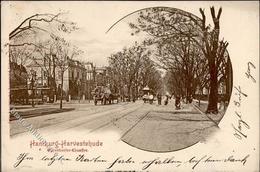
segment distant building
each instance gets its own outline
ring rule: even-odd
[[[32,98],[32,94],[34,91],[34,99],[39,102],[50,101],[50,93],[55,90],[56,84],[55,86],[54,81],[55,77],[50,74],[53,71],[50,71],[53,66],[50,62],[45,59],[39,58],[34,58],[34,60],[32,60],[26,65],[26,69],[28,74],[27,83],[27,87],[29,96]],[[53,95],[54,97],[54,92]]]
[[[87,63],[84,63],[85,68],[85,72],[86,76],[84,81],[83,81],[85,86],[84,88],[84,92],[87,100],[88,99],[89,100],[93,98],[91,94],[91,91],[94,90],[95,86],[95,79],[96,73],[95,68],[93,64],[94,63],[89,62],[85,62]]]
[[[35,99],[39,99],[39,101],[46,102],[46,101],[51,102],[61,98],[59,97],[61,90],[61,71],[58,66],[53,63],[53,58],[47,57],[45,58],[32,58],[33,60],[28,61],[27,65],[23,66],[23,73],[25,76],[23,81],[18,80],[14,79],[15,73],[19,72],[15,64],[11,61],[12,69],[10,73],[11,83],[11,88],[14,90],[19,88],[17,87],[24,87],[19,89],[25,89],[30,99],[34,90]],[[89,62],[83,63],[76,60],[69,60],[67,68],[64,73],[63,79],[63,83],[64,99],[92,99],[91,90],[93,90],[95,85],[95,68],[93,64]],[[15,93],[11,95],[14,97]]]
[[[81,99],[84,93],[84,89],[85,87],[84,83],[86,79],[85,66],[80,62],[76,60],[69,60],[68,68],[65,72],[64,75],[64,80],[68,81],[66,83],[65,81],[63,88],[67,96],[71,96],[71,99]]]
[[[15,103],[19,102],[24,104],[28,103],[28,98],[27,83],[27,79],[28,75],[26,69],[23,65],[18,65],[18,64],[14,62],[10,62],[10,83],[10,103]]]
[[[107,67],[96,67],[95,70],[96,77],[95,84],[97,86],[104,86],[108,84],[109,84],[108,79],[109,77],[108,76]]]

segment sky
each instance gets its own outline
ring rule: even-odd
[[[39,1],[40,2],[32,1],[19,1],[15,2],[2,2],[2,13],[4,13],[4,23],[8,25],[7,32],[17,26],[21,21],[27,17],[37,13],[49,13],[56,14],[60,12],[69,12],[68,17],[69,20],[77,23],[77,25],[80,29],[70,34],[69,39],[72,42],[85,52],[81,59],[81,60],[94,62],[97,66],[103,66],[108,64],[107,57],[113,53],[121,50],[126,46],[133,44],[137,40],[143,39],[136,36],[131,36],[131,30],[128,25],[128,23],[133,17],[127,17],[116,25],[107,33],[106,32],[116,21],[128,14],[140,9],[149,7],[164,6],[178,8],[200,17],[199,9],[200,7],[205,9],[207,19],[207,23],[212,24],[209,7],[213,5],[217,8],[222,6],[223,10],[220,23],[221,27],[221,33],[220,38],[225,38],[230,44],[227,50],[234,56],[238,56],[245,55],[258,48],[254,45],[259,45],[259,41],[255,39],[251,39],[257,34],[259,35],[258,27],[256,27],[256,21],[259,21],[258,11],[259,3],[255,2],[202,2],[196,1],[192,2],[176,1],[166,1],[162,2],[152,1],[151,2],[147,1],[143,2],[131,1],[126,2],[112,1],[108,2],[104,1],[99,2],[97,1],[80,1],[76,2],[72,1],[66,1],[62,2],[54,1],[49,2]],[[238,52],[237,54],[236,49],[242,46],[246,51]]]

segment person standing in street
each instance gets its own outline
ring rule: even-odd
[[[159,93],[157,93],[157,97],[158,105],[162,105],[161,104],[162,95]]]
[[[175,98],[175,108],[176,110],[180,109],[181,102],[180,97],[178,94]]]
[[[152,104],[153,102],[154,97],[153,94],[150,94],[149,97],[149,103]]]
[[[164,102],[164,105],[167,105],[169,100],[169,95],[168,94],[164,95],[166,96],[166,98]]]

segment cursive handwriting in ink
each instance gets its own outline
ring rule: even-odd
[[[191,163],[195,163],[193,167],[192,168],[192,169],[196,169],[195,168],[203,159],[207,157],[207,155],[204,155],[202,158],[198,159],[195,158],[197,157],[193,157],[187,162]]]
[[[60,161],[58,162],[63,163],[63,161],[71,161],[71,159],[63,157],[65,156],[63,155],[58,155],[56,152],[54,155],[50,157],[46,156],[44,156],[40,159],[43,161],[47,161],[49,163],[46,165],[50,166],[56,161]]]
[[[234,89],[235,88],[237,92],[235,94],[238,98],[238,100],[235,100],[234,103],[237,107],[240,107],[241,105],[242,100],[242,96],[245,97],[249,96],[243,92],[242,91],[240,86],[236,87],[235,85]]]
[[[64,155],[60,155],[56,154],[42,157],[41,161],[47,162],[48,166],[50,166],[55,163],[54,162],[58,161],[62,163],[62,161],[68,161],[68,163],[81,162],[86,163],[90,162],[93,163],[97,163],[101,162],[104,163],[108,163],[108,168],[106,169],[111,169],[116,166],[120,164],[121,165],[135,165],[135,163],[137,163],[142,164],[141,168],[143,169],[141,170],[148,170],[148,168],[153,168],[151,167],[156,166],[171,165],[171,167],[174,167],[178,168],[181,166],[188,165],[193,170],[199,166],[200,165],[213,165],[217,163],[236,163],[245,166],[250,156],[250,154],[246,154],[242,156],[238,157],[232,154],[230,154],[227,156],[221,158],[217,158],[211,155],[195,156],[188,157],[184,161],[176,159],[174,156],[165,158],[158,157],[153,159],[147,160],[143,160],[139,162],[137,162],[131,157],[127,158],[123,158],[121,155],[109,163],[100,156],[93,157],[91,158],[87,158],[86,155],[82,154],[77,155],[75,159],[73,159],[65,158]],[[35,157],[30,156],[29,153],[20,153],[14,165],[15,168],[19,166],[21,166],[21,164],[25,164],[26,160],[30,160],[30,163],[35,160]],[[58,163],[54,164],[57,165]]]
[[[236,111],[235,110],[235,114],[238,116],[239,120],[238,118],[238,124],[237,129],[232,123],[232,126],[235,131],[234,136],[238,138],[238,139],[242,139],[242,135],[244,138],[247,138],[247,136],[243,131],[242,125],[243,126],[248,129],[250,129],[250,126],[246,123],[248,122],[245,122],[242,118],[242,117],[241,113],[240,113]]]
[[[23,161],[28,160],[33,160],[33,157],[31,157],[30,158],[29,153],[21,153],[17,158],[17,160],[14,165],[15,168],[19,166]]]
[[[245,133],[244,128],[249,129],[250,129],[250,127],[248,123],[242,119],[242,113],[239,111],[235,111],[236,117],[238,118],[237,123],[235,126],[232,122],[232,126],[234,130],[235,131],[234,136],[239,139],[242,140],[242,138],[247,138],[247,135]],[[242,104],[242,100],[243,96],[244,98],[248,96],[247,94],[242,91],[240,86],[236,87],[234,87],[236,91],[235,94],[237,97],[236,101],[235,99],[234,102],[235,106],[237,106],[237,108],[240,108]]]
[[[136,162],[131,158],[133,157],[131,157],[126,160],[122,159],[122,157],[118,157],[117,159],[113,161],[107,169],[109,169],[113,167],[114,166],[116,165],[114,164],[132,164]]]
[[[145,164],[142,169],[142,170],[146,170],[147,169],[153,165],[157,165],[168,164],[176,164],[176,167],[179,167],[182,163],[182,161],[176,160],[175,161],[175,157],[167,158],[163,160],[162,161],[159,157],[157,158],[156,158],[152,160],[147,161],[143,161],[142,164]]]
[[[82,162],[94,162],[95,163],[106,162],[108,162],[100,157],[102,156],[98,156],[94,158],[88,158],[84,156],[86,155],[82,154],[80,154],[76,157],[75,161]]]
[[[224,162],[240,162],[244,165],[243,166],[246,164],[247,160],[248,159],[250,155],[248,153],[244,158],[240,159],[233,158],[235,157],[232,155],[230,156],[226,159],[224,159]]]
[[[255,65],[251,62],[248,62],[247,65],[247,72],[245,73],[247,78],[249,78],[255,83],[256,83],[256,79],[251,75],[251,68],[252,68],[256,69]]]

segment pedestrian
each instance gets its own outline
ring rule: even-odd
[[[162,95],[159,93],[157,93],[157,97],[158,105],[162,105],[161,104]]]
[[[169,100],[169,98],[168,94],[164,95],[166,96],[166,98],[164,102],[164,105],[167,105]]]
[[[181,104],[180,97],[178,94],[175,99],[175,109],[178,109],[176,110],[180,109]]]
[[[133,94],[132,97],[132,101],[135,102],[135,98],[136,100],[135,95],[136,94]]]
[[[154,97],[153,94],[150,94],[149,97],[149,101],[151,105],[153,102]]]

